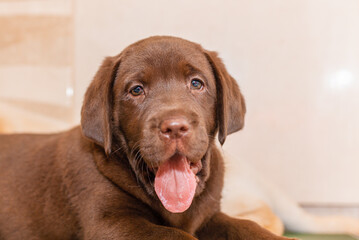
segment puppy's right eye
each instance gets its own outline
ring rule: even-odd
[[[191,82],[191,89],[196,90],[202,90],[203,86],[203,84],[201,80],[194,78],[196,79],[192,79]]]
[[[136,86],[130,90],[130,93],[134,96],[138,96],[144,93],[144,91],[142,87],[140,86]]]

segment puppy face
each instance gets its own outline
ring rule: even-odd
[[[133,44],[124,50],[120,55],[106,60],[89,88],[85,98],[82,114],[82,124],[84,135],[103,146],[106,152],[124,151],[137,177],[149,195],[159,198],[166,209],[172,212],[181,212],[186,210],[190,205],[194,196],[199,194],[205,189],[205,183],[210,176],[209,165],[210,158],[208,153],[216,133],[219,129],[219,139],[222,144],[226,135],[238,130],[243,126],[243,119],[245,110],[243,98],[235,81],[229,75],[215,53],[203,50],[201,46],[182,39],[169,37],[153,37]],[[105,96],[103,100],[96,100],[101,94]]]
[[[208,175],[208,165],[205,158],[210,142],[214,137],[216,124],[215,119],[216,88],[215,79],[210,64],[201,50],[197,45],[185,42],[180,45],[166,39],[154,39],[152,43],[141,42],[131,47],[123,53],[118,73],[114,85],[114,128],[122,130],[118,133],[123,135],[128,150],[127,155],[134,170],[146,187],[148,192],[152,195],[154,189],[152,185],[159,166],[176,155],[182,156],[189,162],[190,170],[194,173],[196,181],[200,184],[196,189],[197,195],[203,188],[203,183]]]

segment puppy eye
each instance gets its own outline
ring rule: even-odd
[[[197,79],[192,79],[191,82],[191,89],[196,90],[201,90],[203,88],[203,84],[201,80]]]
[[[142,87],[140,86],[136,86],[130,90],[130,93],[134,96],[138,96],[144,93],[144,91]]]

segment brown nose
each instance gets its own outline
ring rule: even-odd
[[[176,138],[180,138],[188,134],[190,126],[187,120],[183,118],[176,118],[174,119],[169,119],[165,120],[160,124],[160,128],[161,134],[167,138],[171,138],[172,139]]]

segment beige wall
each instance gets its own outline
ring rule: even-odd
[[[39,0],[35,1],[29,0],[20,0],[14,1],[0,0],[0,119],[3,131],[14,131],[18,132],[27,131],[53,131],[66,128],[74,122],[73,113],[74,104],[72,95],[74,82],[74,58],[73,3],[69,0]]]
[[[102,60],[106,55],[115,55],[130,43],[152,35],[175,35],[200,43],[206,48],[218,51],[232,74],[239,82],[247,101],[248,110],[246,128],[241,132],[230,137],[223,148],[233,156],[238,156],[238,161],[250,161],[261,173],[271,179],[294,198],[303,203],[334,204],[359,204],[359,118],[359,2],[355,0],[249,0],[225,0],[172,1],[78,0],[69,1],[52,0],[61,8],[57,11],[39,1],[0,1],[0,9],[4,9],[1,4],[37,4],[36,14],[43,16],[46,11],[52,16],[60,16],[55,29],[49,30],[41,27],[46,33],[59,34],[61,40],[40,44],[44,36],[39,34],[35,39],[24,28],[19,41],[40,41],[35,49],[27,42],[12,46],[0,37],[0,99],[8,105],[20,108],[20,100],[32,101],[48,106],[47,111],[39,112],[40,107],[30,111],[45,118],[59,129],[77,123],[83,95],[86,88]],[[0,11],[0,24],[3,16],[11,20],[21,10]],[[28,78],[20,77],[17,65],[26,66],[22,69]],[[49,83],[36,76],[43,72],[47,74],[43,79],[50,79]],[[36,59],[32,54],[38,54],[47,61]],[[10,119],[2,114],[0,109],[0,119]],[[27,63],[20,56],[27,54]],[[16,60],[7,60],[10,55]],[[70,94],[73,87],[74,97]]]

